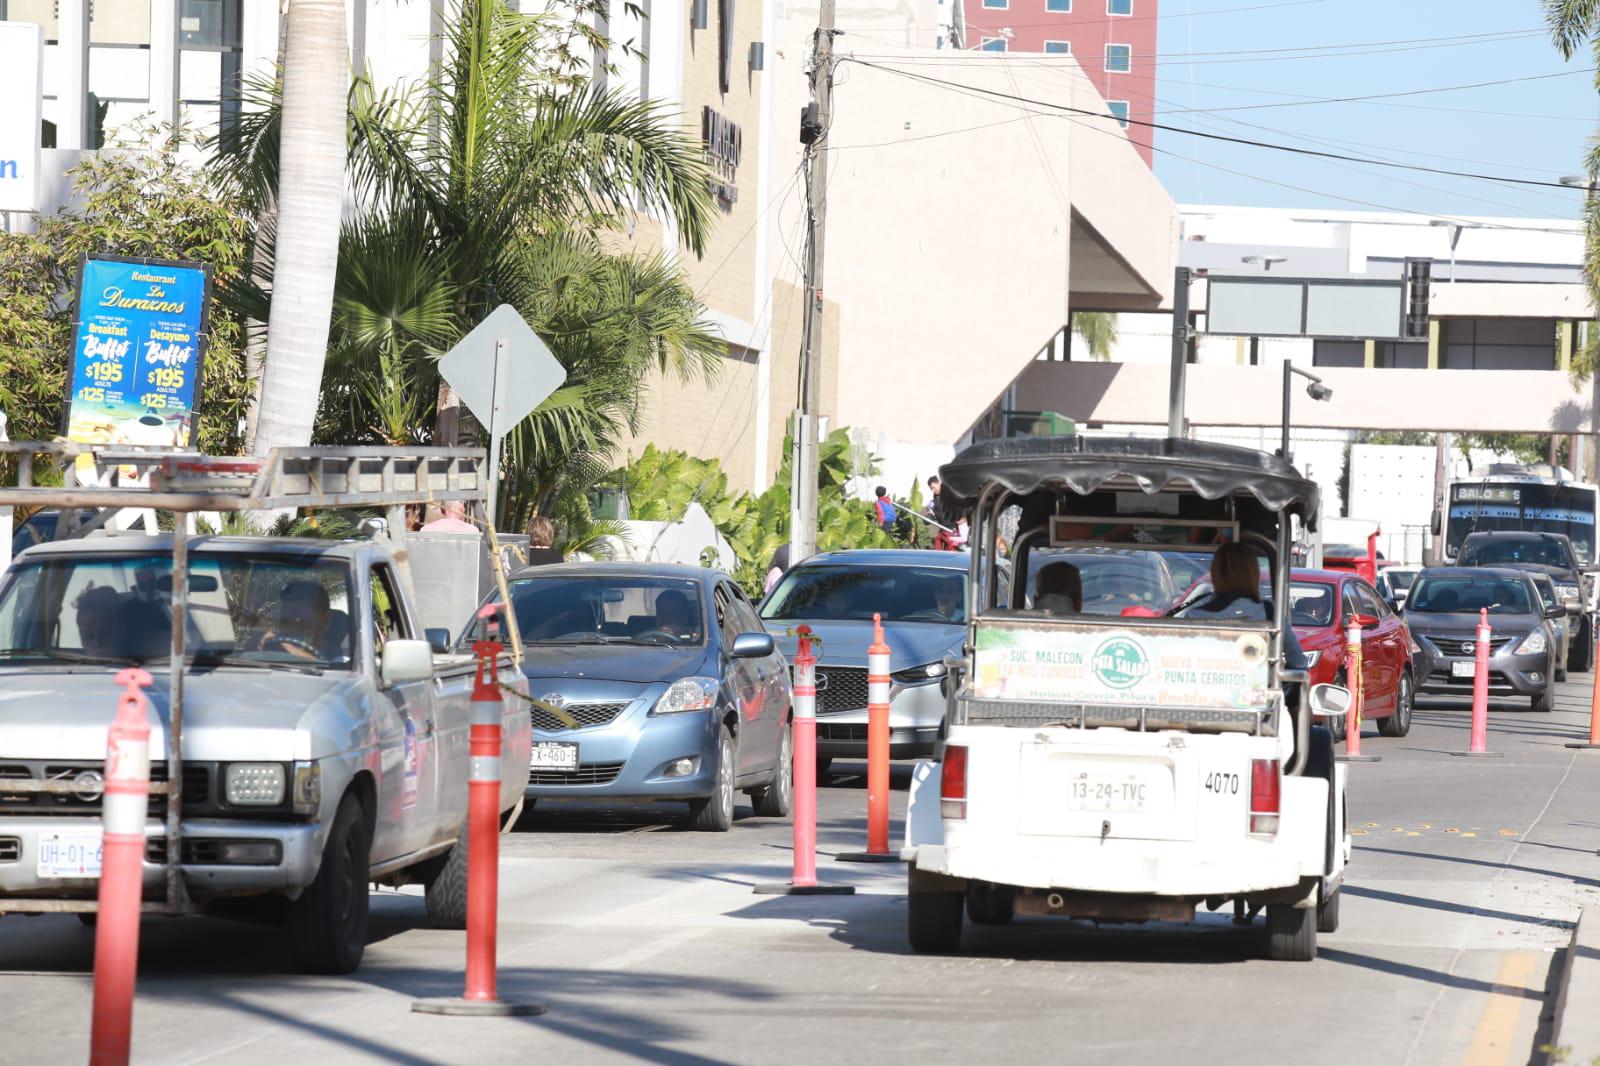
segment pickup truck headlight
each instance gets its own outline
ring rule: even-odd
[[[673,683],[658,701],[653,712],[659,714],[677,713],[707,709],[715,706],[720,686],[716,678],[698,676],[683,678]]]
[[[296,814],[309,816],[317,813],[320,808],[321,799],[320,778],[320,764],[313,762],[296,762],[294,766],[294,781],[292,801],[293,810]]]
[[[893,673],[891,677],[894,682],[904,685],[913,685],[926,683],[943,677],[947,672],[943,661],[917,666]]]
[[[1542,630],[1534,630],[1519,644],[1513,654],[1539,654],[1545,652],[1547,645],[1546,639]]]
[[[224,777],[224,798],[230,806],[274,806],[282,804],[285,800],[288,776],[284,765],[280,763],[231,763],[226,766]]]

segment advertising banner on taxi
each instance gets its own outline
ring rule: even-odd
[[[205,351],[211,270],[203,264],[106,256],[86,258],[81,267],[65,436],[78,443],[151,445],[178,448],[190,446],[194,440],[200,377]]]
[[[1182,631],[1176,628],[1156,631],[1054,624],[981,623],[976,634],[973,695],[981,699],[1060,702],[1070,704],[1177,707],[1240,710],[1263,707],[1268,701],[1268,642],[1261,631]]]

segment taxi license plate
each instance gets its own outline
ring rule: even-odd
[[[1153,797],[1154,787],[1151,781],[1142,774],[1122,772],[1097,773],[1081,772],[1069,782],[1068,805],[1069,810],[1097,812],[1142,812]]]
[[[101,872],[102,854],[102,831],[98,828],[52,832],[41,834],[37,842],[36,873],[40,878],[64,879],[69,878],[98,878]]]
[[[530,769],[559,770],[576,770],[578,766],[578,753],[579,747],[576,743],[548,742],[533,742],[530,759]]]
[[[1452,663],[1451,667],[1452,671],[1452,677],[1457,678],[1470,678],[1475,675],[1476,667],[1475,661],[1458,661]]]

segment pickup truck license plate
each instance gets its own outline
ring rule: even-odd
[[[1068,807],[1072,810],[1099,812],[1143,812],[1155,788],[1146,776],[1136,773],[1111,771],[1104,773],[1081,772],[1072,778],[1069,784]]]
[[[1451,663],[1452,677],[1459,678],[1469,678],[1475,676],[1476,665],[1475,661],[1459,661]]]
[[[529,769],[560,770],[577,770],[579,745],[572,743],[539,741],[532,744]]]
[[[69,830],[41,834],[37,841],[36,874],[42,878],[98,878],[101,872],[102,854],[102,830],[98,827],[91,829]]]

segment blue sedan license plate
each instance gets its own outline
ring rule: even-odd
[[[568,770],[575,771],[578,767],[578,745],[574,743],[537,741],[532,744],[530,759],[530,769],[541,770]]]

